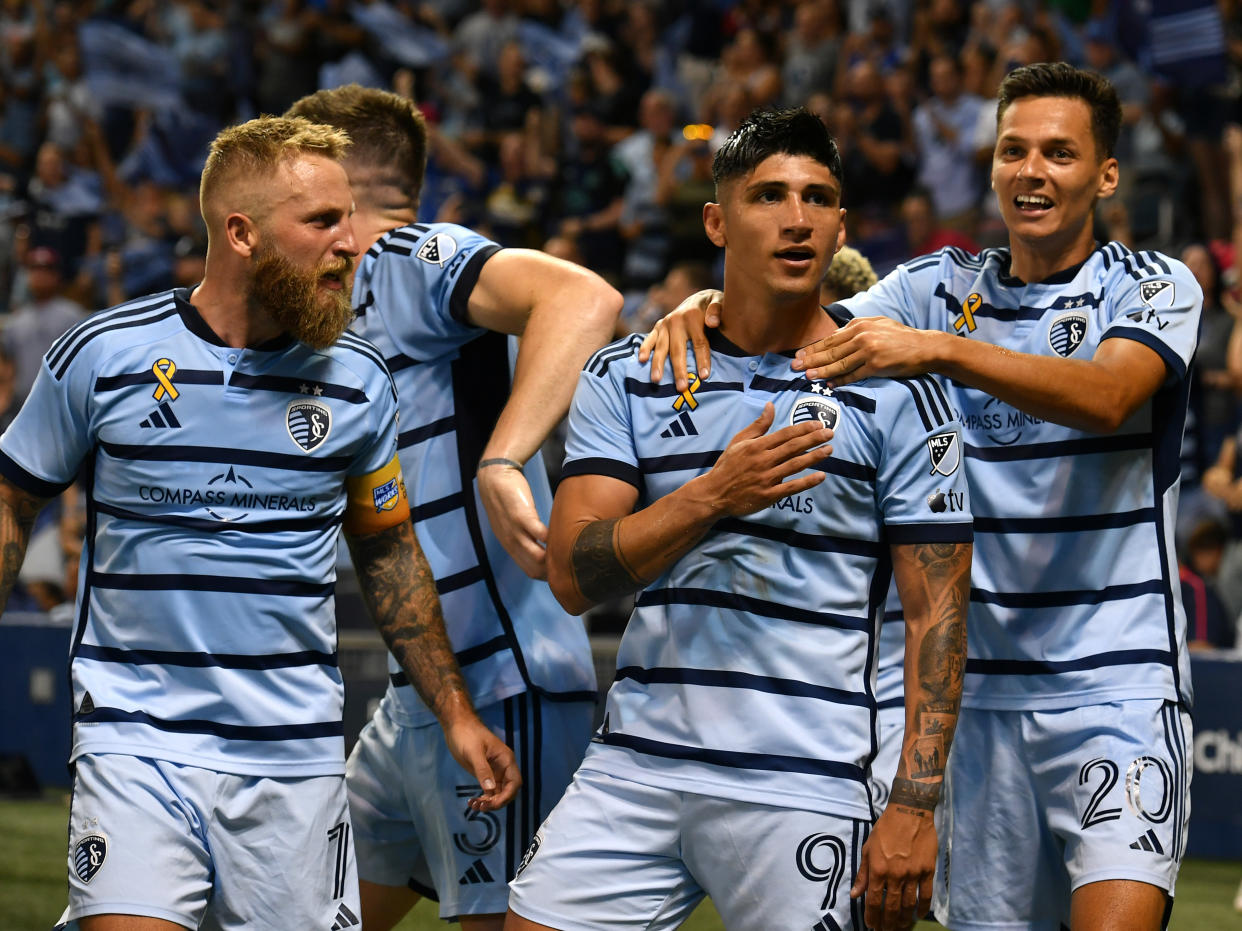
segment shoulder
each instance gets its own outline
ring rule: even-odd
[[[367,252],[367,257],[373,261],[382,257],[397,258],[412,257],[429,266],[443,268],[459,255],[476,252],[481,248],[500,249],[499,245],[481,234],[462,226],[445,223],[420,224],[416,223],[391,230],[375,242]]]
[[[1179,260],[1154,250],[1135,251],[1118,242],[1110,242],[1098,248],[1088,261],[1094,263],[1097,274],[1102,278],[1121,285],[1134,286],[1133,283],[1157,280],[1167,280],[1198,288],[1197,282],[1188,267]]]
[[[162,328],[170,318],[180,318],[174,292],[170,290],[129,301],[89,316],[71,328],[52,344],[45,357],[52,374],[57,379],[63,378],[70,367],[81,360],[98,358],[111,352],[119,344],[132,345],[138,332],[144,329]]]
[[[879,421],[888,425],[900,420],[912,420],[920,424],[926,433],[952,425],[957,419],[946,393],[938,378],[932,375],[921,375],[908,378],[869,378],[835,392],[834,396],[843,395],[853,387],[868,399]]]
[[[348,329],[332,346],[319,350],[302,347],[307,353],[326,358],[338,373],[335,377],[344,383],[352,382],[360,394],[354,393],[354,401],[374,401],[387,398],[396,399],[395,385],[388,367],[381,353],[370,341]]]
[[[589,358],[583,368],[583,373],[601,378],[619,375],[623,377],[641,368],[646,368],[638,362],[638,351],[643,339],[641,334],[631,334],[601,348]]]

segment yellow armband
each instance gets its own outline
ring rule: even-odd
[[[394,456],[388,464],[375,472],[361,476],[346,478],[347,500],[343,523],[344,530],[353,535],[372,533],[395,526],[408,519],[410,514],[409,504],[398,457]]]

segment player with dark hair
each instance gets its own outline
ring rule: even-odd
[[[426,564],[414,535],[397,457],[396,396],[388,370],[373,346],[344,330],[352,317],[347,284],[358,248],[350,221],[352,195],[340,160],[349,146],[346,134],[305,120],[268,117],[223,130],[212,144],[201,181],[201,206],[209,237],[206,275],[198,286],[147,296],[93,316],[69,331],[48,350],[27,402],[0,441],[0,606],[10,593],[37,510],[81,475],[88,509],[71,652],[74,784],[69,824],[69,921],[88,931],[138,931],[201,926],[252,931],[356,926],[360,909],[344,780],[343,699],[333,598],[338,537],[345,530],[364,596],[386,641],[439,719],[454,756],[483,787],[471,808],[485,814],[512,798],[519,780],[513,754],[477,719],[447,639]]]
[[[544,543],[551,497],[538,449],[568,409],[576,373],[613,332],[622,297],[597,275],[578,266],[526,249],[504,249],[463,226],[415,221],[427,147],[424,120],[409,98],[352,85],[303,97],[289,112],[347,130],[355,144],[344,161],[357,205],[353,220],[362,250],[353,293],[354,330],[377,345],[394,373],[401,413],[400,452],[417,532],[434,575],[452,645],[483,720],[517,750],[525,785],[503,817],[473,810],[465,802],[477,792],[455,767],[429,708],[394,662],[390,688],[349,758],[348,782],[361,880],[363,924],[374,931],[396,924],[422,894],[438,899],[443,918],[458,918],[467,929],[500,928],[507,903],[507,885],[535,828],[566,787],[588,744],[597,694],[592,656],[583,623],[560,608],[545,583]],[[516,352],[509,337],[522,336]]]
[[[673,929],[707,893],[732,931],[780,928],[864,928],[882,928],[906,927],[927,908],[937,845],[932,817],[953,732],[965,656],[965,610],[972,536],[956,425],[933,379],[867,381],[837,393],[787,370],[793,349],[836,330],[838,320],[819,311],[819,284],[843,238],[840,158],[824,125],[805,109],[753,113],[719,149],[714,166],[718,202],[703,207],[710,241],[725,248],[726,326],[712,338],[720,362],[714,375],[677,392],[669,380],[649,386],[636,357],[640,338],[633,335],[598,352],[580,376],[549,534],[549,580],[562,603],[575,612],[622,594],[636,593],[602,727],[564,798],[542,826],[512,887],[507,929]],[[891,573],[896,577],[908,619],[907,738],[888,807],[878,821],[867,775],[876,750],[875,645]]]
[[[839,386],[878,375],[907,376],[930,372],[945,376],[964,427],[977,548],[971,587],[970,648],[960,725],[948,774],[935,914],[954,929],[1154,929],[1166,924],[1187,831],[1191,769],[1190,672],[1173,534],[1179,487],[1179,454],[1203,294],[1187,267],[1166,255],[1093,240],[1095,204],[1116,192],[1119,168],[1113,153],[1121,115],[1117,95],[1104,77],[1060,63],[1041,63],[1012,71],[1001,86],[992,179],[1010,245],[973,255],[951,247],[904,264],[867,292],[829,308],[856,318],[836,333],[800,352],[792,368]],[[683,320],[671,343],[682,346]],[[701,311],[687,312],[692,329]]]

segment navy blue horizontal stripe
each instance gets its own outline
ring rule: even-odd
[[[29,473],[6,454],[0,450],[0,475],[23,491],[40,498],[53,498],[59,495],[73,483],[73,479],[62,483],[48,482]]]
[[[813,383],[804,376],[795,376],[785,379],[774,379],[757,373],[752,377],[749,387],[753,390],[775,393],[780,393],[786,391],[798,391],[811,393]]]
[[[312,517],[295,517],[256,521],[210,519],[177,514],[146,514],[95,501],[94,506],[98,512],[120,519],[138,522],[180,527],[203,532],[232,532],[260,534],[286,532],[318,532],[340,523],[340,515],[327,515]]]
[[[425,360],[417,359],[404,354],[398,353],[385,359],[385,363],[392,374],[402,370],[423,364]]]
[[[969,658],[966,665],[967,674],[990,675],[1035,675],[1068,673],[1122,665],[1153,664],[1168,666],[1173,664],[1174,658],[1172,652],[1159,650],[1125,650],[1102,653],[1063,661],[1035,660],[989,660]]]
[[[217,575],[167,574],[121,574],[90,571],[87,578],[87,584],[97,587],[116,590],[147,591],[195,591],[305,597],[328,597],[334,592],[334,582],[320,583],[291,580],[259,579]]]
[[[829,456],[809,468],[840,477],[874,484],[877,477],[877,471],[874,467],[848,461],[833,456]]]
[[[599,700],[599,693],[591,690],[575,690],[560,692],[550,691],[537,686],[532,689],[540,698],[557,703],[567,703],[588,702],[592,704],[597,704]]]
[[[650,398],[674,398],[682,394],[672,383],[653,383],[648,380],[629,377],[624,379],[624,388],[627,394],[637,397]],[[742,392],[746,388],[742,382],[703,381],[693,395],[696,399],[700,394],[715,392]]]
[[[863,693],[817,685],[801,681],[730,671],[661,667],[648,668],[629,666],[617,670],[614,681],[628,680],[644,684],[675,684],[740,689],[794,697],[807,698],[862,707],[868,706],[870,699]]]
[[[219,668],[243,670],[266,670],[312,666],[338,667],[338,654],[319,651],[305,651],[256,655],[138,649],[128,649],[82,644],[77,648],[76,657],[92,660],[135,665],[162,665],[193,668]]]
[[[436,436],[444,435],[452,432],[455,428],[456,422],[455,415],[451,415],[400,433],[398,437],[398,448],[403,449],[425,441]]]
[[[94,390],[101,393],[144,384],[157,385],[159,381],[151,370],[141,372],[99,377],[95,380]],[[186,385],[213,385],[222,386],[224,382],[223,372],[216,370],[191,370],[178,368],[172,379],[174,387]]]
[[[1128,338],[1144,345],[1156,352],[1175,375],[1178,380],[1184,379],[1186,375],[1186,364],[1174,350],[1157,336],[1148,330],[1136,327],[1118,325],[1109,328],[1103,335],[1101,340],[1111,338]]]
[[[974,516],[975,532],[992,533],[1065,533],[1122,528],[1150,522],[1155,518],[1154,508],[1147,507],[1130,511],[1107,514],[1057,517],[1017,518],[993,518]]]
[[[642,488],[643,480],[642,474],[637,467],[621,461],[599,457],[590,457],[564,463],[561,474],[561,480],[580,475],[601,475],[617,479],[638,488]]]
[[[717,533],[731,533],[751,536],[799,548],[820,552],[828,552],[879,559],[885,549],[879,542],[826,535],[815,535],[734,518],[725,518],[714,524],[713,531]]]
[[[904,545],[923,543],[973,543],[973,533],[972,524],[968,522],[938,522],[922,524],[885,524],[886,541],[890,544]]]
[[[886,610],[883,616],[883,621],[884,623],[904,621],[904,611],[900,609],[894,610]]]
[[[1098,604],[1109,601],[1118,601],[1150,594],[1163,594],[1165,585],[1159,578],[1143,582],[1130,584],[1107,586],[1101,589],[1039,592],[994,592],[972,587],[970,596],[971,602],[1000,605],[1004,607],[1029,608],[1065,607]]]
[[[141,461],[216,463],[307,472],[324,472],[343,471],[354,463],[351,456],[318,457],[306,454],[297,455],[231,448],[179,445],[164,445],[154,446],[100,442],[99,448],[114,458]]]
[[[412,509],[411,516],[415,523],[433,518],[463,507],[464,501],[464,493],[458,492],[418,505]]]
[[[1004,447],[978,447],[965,444],[966,457],[994,462],[1031,460],[1079,455],[1105,454],[1124,451],[1147,450],[1152,448],[1152,438],[1150,434],[1132,434],[1128,435],[1112,435],[1030,444],[1022,444]]]
[[[660,457],[638,458],[638,468],[641,473],[648,474],[676,471],[710,469],[715,463],[721,454],[722,450],[706,450],[700,452],[668,455]]]
[[[364,391],[356,388],[304,378],[266,375],[254,376],[234,371],[229,380],[229,386],[248,390],[290,394],[314,398],[330,398],[353,404],[366,404],[368,399]]]
[[[268,741],[343,737],[343,721],[318,722],[303,724],[261,725],[236,725],[201,719],[180,719],[176,720],[160,718],[138,711],[128,712],[117,708],[99,707],[87,714],[77,713],[74,717],[75,723],[133,723],[147,725],[166,732],[208,734],[226,739]]]
[[[693,761],[733,768],[785,772],[797,772],[820,776],[861,782],[865,781],[865,771],[856,764],[783,755],[718,750],[685,746],[619,733],[614,731],[596,738],[605,744],[621,747],[658,757]]]
[[[471,568],[435,580],[438,593],[442,595],[467,587],[484,579],[484,573],[482,568],[477,565]]]
[[[877,710],[886,710],[896,708],[904,708],[905,702],[904,696],[899,696],[887,699],[878,702],[876,706]]]
[[[678,604],[714,607],[798,622],[857,631],[867,631],[870,627],[869,619],[794,607],[767,600],[732,592],[685,587],[652,589],[641,592],[636,602],[637,607]]]

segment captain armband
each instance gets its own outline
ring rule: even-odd
[[[388,464],[375,472],[346,479],[347,501],[342,528],[352,536],[376,532],[398,525],[410,517],[409,503],[398,457],[394,455]]]

